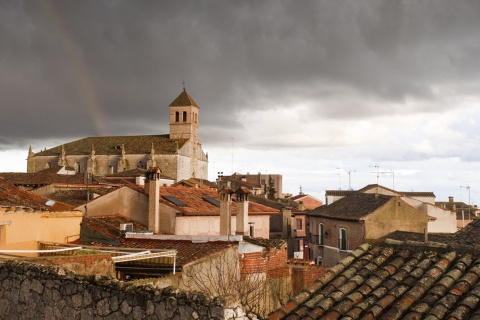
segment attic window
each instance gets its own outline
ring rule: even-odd
[[[203,201],[204,200],[217,207],[220,207],[220,202],[218,200],[211,197],[203,197]]]
[[[161,196],[165,199],[177,206],[182,207],[186,207],[187,205],[187,204],[173,196],[169,196],[168,195],[164,196]]]

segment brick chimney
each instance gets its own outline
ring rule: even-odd
[[[220,235],[231,235],[231,205],[232,195],[234,192],[230,189],[225,187],[219,191],[220,197]]]
[[[161,170],[157,167],[152,167],[147,170],[146,175],[146,180],[149,182],[144,185],[149,198],[148,213],[148,229],[155,233],[159,233],[160,227],[160,204],[159,200],[160,194],[160,176]]]
[[[237,198],[237,203],[236,226],[236,235],[249,235],[248,218],[248,211],[249,203],[248,198],[251,193],[248,189],[244,187],[240,187],[235,191]]]

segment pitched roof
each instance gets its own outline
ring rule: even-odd
[[[449,243],[453,244],[462,245],[471,245],[480,248],[480,219],[475,219],[464,227],[452,235],[451,239]]]
[[[146,227],[136,221],[122,215],[118,214],[114,215],[97,216],[93,217],[87,216],[82,219],[82,225],[87,226],[92,229],[104,235],[108,236],[112,238],[119,238],[120,232],[120,224],[131,223],[133,226],[133,231],[147,231]]]
[[[350,196],[342,198],[329,205],[319,207],[312,210],[307,210],[305,214],[310,215],[343,220],[357,221],[372,213],[384,205],[392,199],[392,196],[380,195],[358,192]]]
[[[29,186],[41,186],[50,184],[54,183],[73,184],[83,184],[85,179],[84,174],[61,174],[57,173],[64,167],[60,166],[54,166],[54,167],[45,169],[40,171],[31,173],[17,172],[8,172],[0,173],[0,177],[3,177],[5,181],[8,181],[16,185]]]
[[[391,192],[399,195],[403,195],[409,197],[434,197],[435,199],[435,194],[432,192],[426,192],[404,191],[398,191],[376,184],[370,184],[356,191],[352,190],[326,190],[325,192],[327,196],[346,196],[354,194],[357,192],[363,192],[371,190],[378,187],[379,188],[390,191]]]
[[[356,193],[358,191],[350,190],[326,190],[325,193],[328,196],[346,196],[351,195]]]
[[[180,94],[170,105],[171,106],[194,106],[199,107],[197,104],[193,99],[186,91],[185,88]]]
[[[219,194],[216,190],[182,187],[178,186],[174,187],[168,187],[162,186],[160,189],[160,201],[164,204],[174,207],[177,211],[185,215],[220,215],[220,208],[210,202],[205,200],[204,198],[212,198],[218,201],[220,200]],[[249,201],[248,215],[265,215],[278,214],[279,210]],[[164,198],[164,196],[172,196],[186,204],[186,206],[179,206]],[[232,200],[232,215],[236,215],[236,202]]]
[[[435,198],[435,194],[432,192],[416,192],[412,191],[412,192],[401,191],[400,193],[408,197],[416,198],[417,197],[431,197]]]
[[[383,238],[390,239],[402,241],[416,241],[423,242],[425,239],[425,234],[405,231],[395,231]],[[428,241],[435,242],[444,243],[448,243],[452,237],[452,233],[428,233],[427,238],[428,236]]]
[[[260,246],[269,249],[274,248],[279,249],[286,244],[286,240],[280,239],[271,239],[257,238],[253,238],[245,236],[243,239],[246,242]]]
[[[96,137],[88,137],[74,141],[42,151],[35,153],[35,156],[58,156],[62,154],[62,146],[66,155],[87,155],[91,154],[93,145],[96,154],[107,155],[116,155],[120,156],[122,153],[122,144],[124,147],[125,154],[151,154],[152,143],[156,154],[175,154],[177,150],[177,140],[179,149],[184,145],[187,139],[181,139],[173,140],[169,139],[169,135],[142,135],[138,136],[118,136]]]
[[[219,241],[197,242],[193,242],[189,240],[170,240],[148,239],[137,239],[127,238],[117,242],[118,247],[123,248],[154,249],[158,249],[177,250],[176,266],[182,266],[199,259],[204,258],[227,249],[231,248],[232,245],[237,245],[236,242]],[[81,224],[111,238],[118,239],[120,232],[120,223],[132,223],[134,231],[144,231],[147,229],[135,221],[119,215],[107,216],[84,218]],[[75,243],[87,245],[104,246],[112,246],[104,243],[85,241],[76,241]]]
[[[19,189],[18,187],[0,178],[0,206],[5,207],[20,207],[31,208],[35,210],[54,211],[73,210],[73,206],[68,204],[56,201],[51,205],[46,204],[51,199],[30,192]]]
[[[444,244],[411,242],[397,242],[377,245],[365,244],[359,247],[313,283],[279,309],[270,315],[269,319],[368,319],[467,319],[480,317],[480,268],[479,251],[474,249],[460,251]]]
[[[54,200],[63,202],[71,205],[75,207],[86,204],[87,198],[87,194],[93,194],[104,195],[118,189],[117,187],[110,187],[106,188],[98,187],[93,188],[88,188],[88,190],[84,188],[70,189],[59,189],[48,195],[48,197]],[[91,198],[87,200],[92,200]]]

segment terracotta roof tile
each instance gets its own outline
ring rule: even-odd
[[[60,166],[56,166],[51,168],[32,173],[16,172],[0,173],[0,175],[4,180],[14,184],[18,186],[29,186],[36,187],[55,183],[68,184],[85,184],[85,178],[83,174],[59,174],[58,171],[63,168]]]
[[[383,206],[392,199],[392,196],[369,194],[359,192],[352,195],[340,199],[329,205],[323,206],[307,211],[307,215],[318,216],[323,217],[357,221],[362,218],[370,214]]]
[[[74,207],[68,204],[57,201],[53,201],[53,205],[46,205],[47,201],[51,199],[26,191],[20,189],[16,186],[0,178],[0,206],[5,207],[22,207],[31,208],[35,210],[57,211],[68,210],[73,210]]]
[[[228,249],[233,245],[237,245],[237,242],[217,241],[213,241],[200,243],[187,240],[169,240],[147,239],[136,239],[128,238],[118,242],[119,247],[145,249],[162,249],[177,250],[177,256],[176,265],[182,266],[194,261]],[[133,223],[133,229],[136,231],[144,231],[147,229],[137,222],[120,215],[110,215],[112,216],[90,217],[85,218],[81,223],[101,233],[114,238],[119,238],[121,223]],[[106,246],[112,246],[107,244],[78,241],[76,243],[87,245]]]
[[[198,107],[197,103],[192,98],[185,89],[184,89],[179,95],[178,97],[174,99],[174,101],[169,105],[172,106],[194,106]]]
[[[220,208],[203,199],[205,198],[212,198],[220,201],[219,193],[215,190],[211,189],[205,189],[182,187],[178,186],[176,187],[167,187],[164,186],[160,187],[160,200],[162,203],[175,208],[180,213],[186,215],[220,215]],[[278,214],[279,210],[249,201],[249,207],[248,211],[249,215],[269,215]],[[163,198],[163,196],[173,196],[187,205],[185,206],[177,206],[171,202]],[[232,215],[236,216],[236,202],[232,200]]]
[[[470,319],[480,308],[480,252],[471,247],[460,252],[449,246],[431,246],[414,242],[394,243],[387,242],[383,244],[372,244],[352,261],[347,260],[347,266],[340,263],[334,266],[332,274],[328,272],[314,283],[316,289],[306,288],[301,299],[292,299],[289,303],[289,310],[279,309],[286,315],[277,319],[287,319],[295,314],[298,319],[324,319],[328,317],[347,319],[443,319],[449,317],[453,319]]]

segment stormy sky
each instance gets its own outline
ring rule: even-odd
[[[468,189],[459,186],[470,186],[472,204],[479,200],[480,140],[480,1],[469,0],[377,1],[373,0],[315,1],[120,1],[77,0],[69,1],[13,1],[0,0],[0,171],[25,171],[28,146],[37,151],[87,136],[158,134],[168,133],[168,106],[182,90],[182,82],[200,107],[200,136],[204,150],[209,153],[211,181],[221,172],[279,173],[283,175],[284,191],[297,195],[300,189],[323,200],[325,189],[357,189],[374,182],[403,191],[434,191],[440,201],[452,195],[456,200],[468,202]]]

